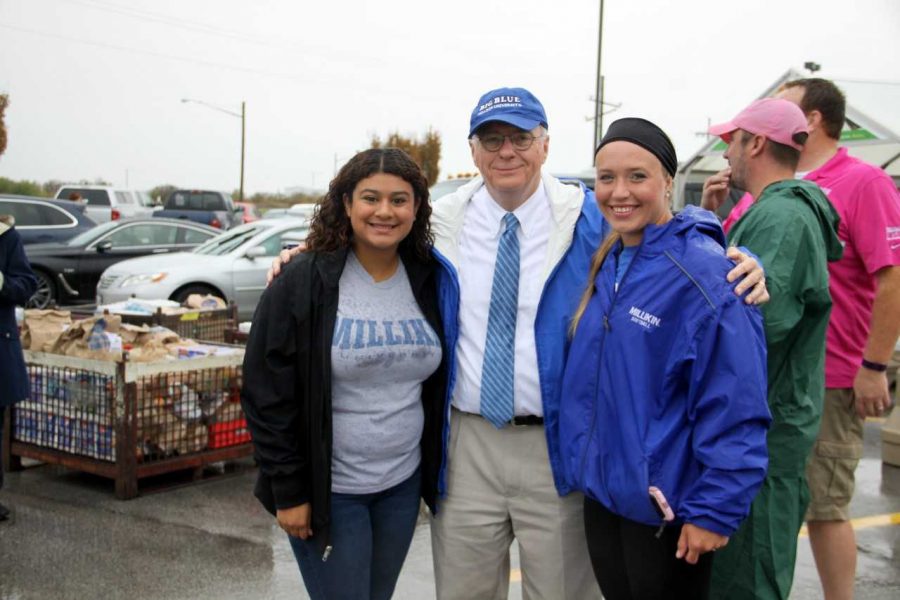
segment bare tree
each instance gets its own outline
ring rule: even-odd
[[[9,104],[9,98],[8,94],[0,94],[0,157],[4,153],[7,147],[7,139],[8,139],[5,121],[5,111]]]
[[[397,132],[390,133],[385,141],[381,140],[377,134],[372,137],[371,148],[395,147],[403,150],[409,154],[412,158],[422,169],[428,181],[430,187],[439,179],[439,164],[441,156],[441,135],[430,127],[421,140],[414,136],[405,136]]]

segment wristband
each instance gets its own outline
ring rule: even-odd
[[[861,362],[861,366],[866,369],[878,372],[885,372],[887,369],[887,365],[885,364],[870,361],[864,358],[863,358]]]

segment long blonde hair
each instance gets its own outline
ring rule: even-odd
[[[574,337],[578,325],[595,290],[594,281],[610,251],[621,238],[619,233],[612,231],[605,239],[593,256],[588,277],[587,284],[583,293],[578,307],[573,316],[569,329],[569,333],[570,337]]]

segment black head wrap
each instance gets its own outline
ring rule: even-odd
[[[641,118],[623,118],[615,121],[611,124],[595,150],[595,156],[604,145],[614,141],[627,141],[635,144],[645,149],[656,156],[670,176],[674,177],[677,169],[677,158],[673,144],[665,132],[653,123]]]

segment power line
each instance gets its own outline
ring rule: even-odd
[[[299,80],[304,76],[292,73],[281,73],[244,67],[217,62],[180,56],[133,48],[89,40],[84,40],[56,34],[51,34],[31,29],[0,23],[0,28],[62,41],[114,50],[134,54],[138,54],[199,65],[276,78],[292,80]]]
[[[251,36],[239,31],[218,28],[201,22],[181,19],[168,15],[120,5],[99,0],[58,0],[87,7],[96,10],[116,14],[145,22],[157,23],[187,30],[263,46],[283,49],[298,50],[299,46],[273,42],[259,36]]]

